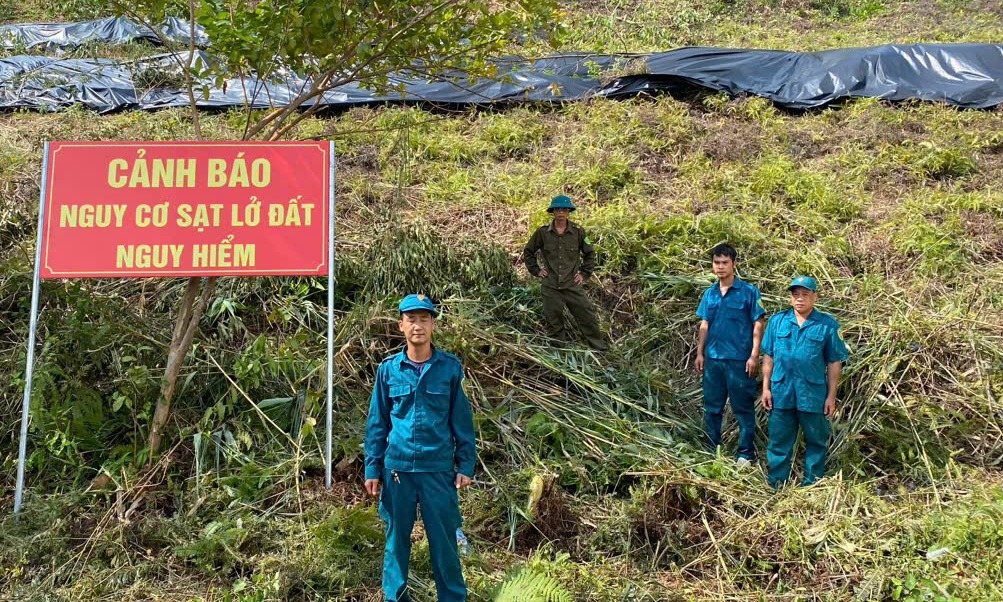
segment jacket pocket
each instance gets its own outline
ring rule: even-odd
[[[714,322],[718,315],[720,306],[720,303],[716,303],[708,302],[704,310],[705,314],[705,318],[704,319],[708,322]]]
[[[404,384],[400,385],[391,385],[389,388],[389,393],[392,403],[391,413],[396,417],[403,418],[407,413],[411,404],[413,388],[410,384]]]
[[[825,369],[823,368],[813,368],[805,370],[804,380],[809,383],[816,385],[826,385],[827,381]]]
[[[721,302],[720,306],[722,317],[731,321],[742,321],[747,318],[747,312],[744,300],[727,296]]]
[[[820,353],[824,344],[826,331],[822,328],[814,328],[806,333],[806,345],[813,353],[817,352]]]
[[[777,332],[775,342],[775,351],[780,352],[780,351],[787,352],[792,351],[793,343],[793,330],[788,324],[780,328]]]
[[[448,384],[431,384],[426,389],[427,398],[430,408],[441,413],[445,416],[449,411],[450,391]]]
[[[389,388],[389,395],[393,398],[397,398],[409,395],[412,389],[412,385],[394,385]]]

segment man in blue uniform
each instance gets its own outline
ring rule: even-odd
[[[803,486],[812,484],[823,476],[830,432],[830,420],[836,411],[836,395],[842,364],[848,357],[848,350],[839,333],[840,324],[832,315],[813,309],[817,298],[817,282],[807,275],[794,278],[789,287],[792,308],[774,316],[769,321],[762,344],[763,360],[763,378],[762,399],[765,410],[769,411],[768,478],[770,485],[777,489],[789,479],[795,444],[800,427],[805,443],[805,466]]]
[[[697,350],[696,369],[702,373],[706,437],[711,448],[716,450],[721,443],[722,414],[728,398],[739,427],[738,462],[742,465],[747,465],[756,459],[755,440],[756,419],[755,414],[756,380],[759,366],[760,344],[763,332],[763,318],[765,314],[759,290],[736,276],[737,251],[729,244],[718,244],[711,251],[713,270],[718,280],[704,292],[697,310],[700,320]]]
[[[411,294],[399,303],[399,328],[406,340],[406,349],[385,359],[379,367],[371,397],[365,442],[365,487],[370,496],[380,494],[379,512],[386,525],[383,588],[387,600],[393,602],[409,600],[406,590],[411,548],[411,536],[419,505],[429,546],[438,600],[448,602],[467,600],[467,594],[457,547],[456,533],[461,521],[457,491],[471,485],[476,459],[475,436],[471,408],[462,388],[463,368],[458,357],[435,348],[431,342],[438,311],[426,296]]]

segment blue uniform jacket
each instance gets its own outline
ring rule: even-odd
[[[460,360],[456,356],[433,348],[433,353],[420,376],[415,367],[406,361],[406,350],[386,358],[379,366],[371,398],[364,446],[366,479],[379,479],[383,468],[405,472],[458,472],[472,478],[476,461],[475,437],[471,407],[461,385],[464,376]]]
[[[840,323],[831,315],[815,309],[799,327],[793,308],[770,317],[761,346],[762,353],[773,358],[773,369],[770,386],[775,409],[796,409],[800,411],[822,413],[827,391],[827,367],[829,363],[846,361],[849,352],[839,333]]]
[[[706,357],[710,359],[746,361],[751,357],[754,326],[755,322],[765,315],[759,290],[755,286],[736,277],[732,285],[724,296],[721,295],[719,281],[704,291],[696,315],[709,323],[706,341]]]

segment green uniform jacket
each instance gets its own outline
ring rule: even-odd
[[[532,235],[523,252],[523,259],[529,272],[534,276],[538,276],[541,270],[536,254],[542,250],[543,267],[548,271],[548,276],[543,282],[543,286],[558,289],[566,289],[576,286],[574,282],[575,275],[580,272],[587,279],[594,273],[595,252],[582,227],[569,220],[568,225],[563,235],[558,235],[553,223],[539,227]]]

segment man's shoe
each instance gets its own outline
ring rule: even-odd
[[[743,457],[739,457],[736,462],[737,466],[740,468],[746,468],[752,466],[752,461],[747,458]]]

